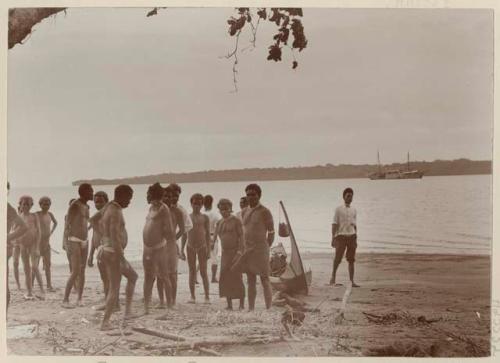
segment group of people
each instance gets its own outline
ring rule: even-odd
[[[173,308],[176,304],[178,260],[186,260],[189,268],[189,303],[196,303],[195,286],[200,273],[206,303],[210,303],[209,290],[208,265],[211,265],[212,283],[219,282],[219,296],[227,299],[227,309],[232,309],[232,299],[239,299],[239,309],[244,309],[245,289],[242,277],[243,272],[247,275],[248,310],[254,310],[256,297],[256,278],[260,276],[266,308],[270,308],[272,301],[270,255],[270,247],[274,240],[274,225],[272,213],[260,203],[262,191],[258,184],[249,184],[245,189],[245,195],[240,200],[240,211],[233,215],[232,202],[224,197],[217,202],[218,213],[212,210],[213,197],[196,193],[190,197],[191,213],[178,203],[182,188],[174,183],[164,188],[158,182],[148,187],[146,198],[149,205],[143,230],[144,310],[147,315],[150,311],[153,286],[156,281],[161,307]],[[115,187],[112,201],[104,191],[94,192],[90,184],[84,183],[78,187],[78,198],[71,199],[64,224],[63,248],[67,253],[70,275],[66,284],[62,306],[68,308],[74,307],[69,301],[71,290],[75,289],[77,293],[77,307],[82,305],[86,266],[93,266],[95,257],[104,289],[105,303],[97,309],[104,311],[101,330],[111,329],[110,320],[112,313],[119,310],[119,291],[122,276],[126,278],[125,320],[132,317],[131,305],[138,274],[127,260],[124,253],[128,242],[127,230],[122,210],[130,205],[134,192],[128,184]],[[8,258],[12,256],[18,261],[20,255],[24,268],[27,292],[26,299],[32,299],[34,279],[38,282],[43,298],[44,290],[39,265],[41,257],[46,275],[48,290],[53,290],[50,272],[50,236],[57,227],[57,221],[50,210],[51,201],[47,196],[39,200],[40,212],[30,213],[34,200],[29,196],[24,196],[20,198],[18,212],[8,203],[7,232]],[[336,272],[345,252],[349,265],[349,275],[353,287],[359,287],[354,282],[354,259],[357,243],[356,211],[351,205],[354,193],[350,187],[343,191],[344,204],[336,209],[332,227],[332,245],[336,250],[330,284],[336,285]],[[218,241],[221,245],[220,277],[217,282],[218,256]],[[88,201],[94,202],[97,212],[90,217]],[[15,261],[14,266],[16,281],[20,287]],[[91,228],[92,232],[89,245],[89,232]]]
[[[218,214],[212,210],[213,199],[210,195],[193,194],[190,199],[191,214],[178,203],[182,188],[176,184],[171,184],[164,188],[158,182],[148,187],[146,198],[149,205],[143,230],[144,308],[146,315],[150,310],[153,286],[156,281],[161,306],[170,308],[176,305],[178,259],[186,260],[189,268],[189,303],[196,303],[195,286],[200,273],[206,303],[210,303],[208,265],[211,265],[212,283],[219,282],[219,296],[226,298],[228,309],[232,309],[232,299],[238,299],[240,309],[244,308],[245,288],[241,274],[247,274],[248,294],[248,310],[255,309],[257,274],[263,286],[266,309],[271,307],[272,292],[270,282],[269,249],[274,239],[274,224],[271,212],[260,203],[262,192],[258,184],[249,184],[245,190],[245,196],[240,199],[240,211],[234,215],[230,199],[222,198],[217,202]],[[129,240],[122,210],[128,207],[133,197],[133,189],[128,185],[116,186],[111,202],[105,192],[94,192],[91,184],[81,184],[78,189],[78,198],[71,200],[64,224],[63,248],[67,254],[70,273],[64,292],[63,307],[74,308],[69,300],[72,289],[77,291],[76,307],[82,305],[86,266],[93,266],[95,257],[103,284],[106,304],[97,308],[104,311],[101,329],[110,329],[110,316],[119,309],[118,298],[122,275],[127,279],[126,289],[125,318],[132,317],[131,304],[138,275],[123,254]],[[16,254],[14,250],[19,249],[25,270],[27,293],[25,298],[32,299],[33,278],[37,280],[43,296],[43,283],[38,268],[41,255],[47,275],[47,288],[52,290],[50,279],[50,248],[49,239],[58,223],[50,211],[50,200],[45,197],[40,200],[41,212],[29,213],[33,203],[31,196],[23,196],[20,200],[20,215],[8,205],[8,233],[9,257]],[[90,217],[89,201],[94,201],[97,212]],[[219,241],[221,249],[219,281],[217,277]]]

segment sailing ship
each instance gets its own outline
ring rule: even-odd
[[[270,281],[273,288],[290,294],[295,293],[303,294],[307,295],[309,287],[312,281],[312,271],[309,267],[307,270],[304,268],[296,240],[291,227],[287,212],[282,201],[280,201],[279,204],[284,216],[291,248],[290,259],[286,266],[280,271],[278,276],[270,276]],[[272,248],[272,252],[286,256],[286,251],[281,243]]]
[[[377,150],[378,171],[370,174],[368,176],[371,180],[394,179],[422,179],[424,172],[416,169],[410,171],[409,151],[407,154],[407,170],[401,170],[397,169],[389,170],[384,170],[381,165],[380,160],[379,153]]]

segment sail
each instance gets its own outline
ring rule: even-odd
[[[306,278],[306,272],[304,268],[300,254],[294,234],[292,229],[290,223],[288,216],[282,201],[279,202],[279,203],[285,217],[285,220],[289,229],[290,235],[290,243],[291,249],[290,260],[284,273],[280,277],[287,280],[294,280],[296,286],[293,286],[299,291],[303,291],[306,295],[308,292],[308,286]]]

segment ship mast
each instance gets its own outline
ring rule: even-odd
[[[379,174],[381,174],[381,167],[379,154],[379,150],[377,150],[377,156],[378,164]]]
[[[408,150],[407,157],[407,170],[410,171],[410,167],[409,156],[409,152]]]

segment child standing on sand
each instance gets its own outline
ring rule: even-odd
[[[40,211],[36,212],[38,218],[40,223],[41,235],[40,250],[40,254],[42,258],[43,264],[43,268],[45,272],[47,284],[47,289],[50,293],[55,291],[51,283],[51,256],[50,237],[53,233],[57,226],[57,221],[54,216],[49,210],[51,205],[51,201],[49,197],[43,196],[39,201]]]
[[[206,215],[201,213],[201,209],[203,204],[203,196],[197,192],[190,199],[193,211],[190,215],[193,227],[188,233],[187,244],[187,258],[189,270],[189,286],[191,295],[191,299],[187,303],[196,303],[195,292],[196,268],[196,258],[198,258],[200,273],[202,277],[205,296],[205,303],[209,303],[209,284],[207,272],[207,261],[210,255],[210,236],[209,219]],[[184,255],[184,248],[186,244],[183,240],[181,251],[181,254]]]
[[[33,205],[33,200],[31,196],[22,196],[19,202],[21,210],[21,217],[28,228],[28,231],[23,236],[18,239],[18,242],[21,247],[21,258],[23,265],[27,290],[27,293],[24,298],[30,300],[34,299],[33,294],[32,273],[34,275],[39,285],[42,294],[41,298],[43,298],[45,293],[43,287],[43,283],[41,274],[38,268],[40,256],[40,248],[41,234],[40,223],[37,215],[29,212]]]

